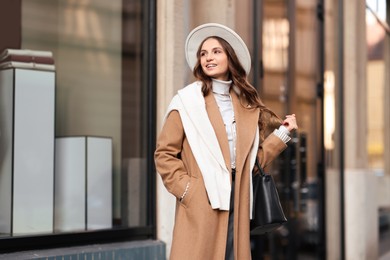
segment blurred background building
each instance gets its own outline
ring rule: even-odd
[[[258,90],[265,104],[281,116],[290,113],[296,113],[299,128],[288,148],[274,163],[271,171],[277,182],[281,199],[289,220],[287,224],[272,234],[260,237],[252,237],[253,259],[390,259],[390,64],[390,0],[157,0],[2,0],[0,4],[0,54],[7,49],[41,50],[52,52],[55,63],[55,135],[53,182],[23,189],[10,188],[7,194],[4,187],[15,187],[19,173],[14,169],[25,161],[5,160],[14,153],[14,134],[6,131],[15,113],[0,103],[1,137],[0,200],[0,250],[6,256],[37,256],[121,257],[125,259],[164,259],[169,253],[174,216],[174,198],[166,191],[154,169],[153,156],[156,136],[161,128],[166,109],[175,92],[194,80],[185,60],[184,43],[187,34],[197,25],[208,22],[222,23],[236,30],[248,45],[253,61],[249,80]],[[87,170],[67,183],[59,174],[75,161],[64,162],[57,140],[64,138],[109,138],[111,164],[105,176],[110,179],[92,181],[96,173],[86,171],[94,166],[83,166]],[[22,215],[29,224],[20,229],[16,217],[20,209],[12,201],[21,196],[30,196],[41,189],[52,189],[52,208],[35,207]],[[48,230],[42,231],[39,221],[31,221],[44,212],[54,219]],[[80,181],[85,189],[70,199],[70,205],[58,203],[60,199],[73,192]],[[103,203],[87,191],[99,185],[98,195],[108,190],[109,200]],[[108,211],[111,219],[107,225],[96,225],[97,217]],[[0,90],[4,91],[10,86],[4,75],[0,73]],[[88,154],[104,148],[89,148],[85,154],[88,162]],[[74,204],[79,201],[83,202],[78,209]],[[66,218],[69,212],[79,213]],[[41,123],[39,115],[33,121]],[[14,100],[13,110],[19,106]]]

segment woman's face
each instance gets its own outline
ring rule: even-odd
[[[221,45],[217,40],[213,38],[208,38],[203,44],[201,48],[200,55],[200,62],[202,69],[207,76],[220,80],[228,80],[229,73],[228,72],[228,58],[226,53]]]

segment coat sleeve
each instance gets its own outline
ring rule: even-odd
[[[154,155],[155,163],[157,171],[160,175],[165,186],[169,192],[173,194],[176,198],[180,198],[184,193],[189,182],[190,178],[182,160],[180,158],[183,145],[183,141],[185,137],[184,129],[181,120],[178,110],[173,110],[167,117],[161,132],[158,137],[156,148]]]
[[[260,143],[258,152],[258,156],[260,164],[263,168],[267,167],[287,146],[280,138],[275,135],[275,134],[271,133],[265,138],[263,142]]]

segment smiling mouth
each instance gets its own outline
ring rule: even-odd
[[[212,68],[218,66],[215,64],[209,64],[205,66],[207,67],[205,68]]]

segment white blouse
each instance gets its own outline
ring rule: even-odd
[[[231,168],[234,169],[236,165],[235,163],[236,155],[236,146],[235,148],[236,140],[236,127],[232,102],[229,92],[231,85],[232,81],[225,81],[213,79],[212,82],[212,90],[218,106],[222,116],[229,143],[230,153]]]
[[[231,167],[233,170],[236,166],[235,162],[236,156],[236,124],[235,120],[233,107],[232,102],[229,91],[233,81],[225,81],[214,79],[212,79],[212,90],[223,119],[228,139],[230,151]],[[291,138],[289,137],[290,133],[285,126],[281,125],[279,129],[275,129],[273,133],[281,139],[285,143],[289,142]]]

